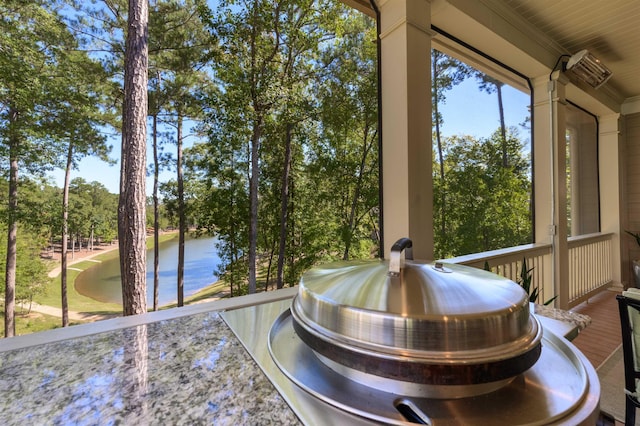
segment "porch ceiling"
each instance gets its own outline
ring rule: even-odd
[[[637,1],[621,0],[580,0],[568,1],[546,0],[500,0],[506,5],[556,42],[570,53],[575,53],[583,49],[587,49],[602,61],[614,74],[607,84],[624,99],[632,98],[640,95],[640,32],[637,27],[640,22],[640,5]]]
[[[620,106],[626,102],[640,102],[640,32],[637,28],[640,21],[640,6],[636,0],[563,0],[429,0],[432,4],[432,19],[434,24],[456,36],[478,45],[476,47],[513,66],[531,77],[537,76],[541,69],[535,66],[543,65],[548,71],[560,54],[572,54],[586,48],[614,72],[612,77],[598,92]],[[502,29],[511,27],[510,33],[499,34],[509,42],[522,46],[528,44],[516,41],[523,36],[530,38],[531,53],[536,62],[525,65],[524,61],[499,57],[505,49],[486,35],[479,37],[482,32],[455,12],[451,13],[452,9],[457,9],[473,20],[493,29],[497,30],[496,21],[503,21]],[[373,16],[369,0],[341,0],[347,4]],[[379,5],[391,0],[374,0]],[[482,37],[488,42],[483,46]]]

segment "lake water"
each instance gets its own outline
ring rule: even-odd
[[[210,284],[218,280],[214,273],[220,261],[215,248],[215,237],[203,237],[201,238],[187,238],[185,242],[184,291],[185,298]],[[103,302],[122,303],[122,299],[119,258],[116,257],[93,266],[79,274],[75,281],[76,290],[81,294]],[[160,244],[159,257],[159,304],[162,305],[177,301],[177,277],[178,237]],[[153,250],[148,250],[147,255],[147,296],[148,306],[153,306]]]

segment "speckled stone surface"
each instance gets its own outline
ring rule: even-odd
[[[299,424],[298,420],[217,313],[212,312],[137,326],[84,337],[0,353],[0,425],[185,425],[204,424],[227,425],[278,425]]]
[[[584,329],[592,322],[591,317],[586,315],[542,305],[535,304],[535,313],[542,316],[573,324],[578,328],[578,332]]]
[[[141,321],[145,325],[128,325],[123,328],[105,328],[106,332],[44,343],[39,339],[22,349],[0,350],[0,425],[196,425],[203,424],[226,425],[281,425],[300,424],[299,420],[248,354],[236,336],[226,325],[215,308],[208,309],[174,318],[170,315],[161,320]],[[592,320],[587,316],[536,304],[535,314],[573,324],[577,330],[585,328]],[[288,293],[279,298],[290,297]]]

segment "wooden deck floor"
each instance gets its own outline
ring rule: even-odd
[[[572,311],[588,315],[592,318],[592,323],[577,336],[572,342],[587,358],[596,369],[621,343],[621,330],[617,302],[615,297],[618,292],[609,290],[605,290],[587,301],[573,308]]]
[[[592,364],[596,368],[602,364],[608,357],[621,343],[621,332],[618,307],[615,297],[620,292],[606,290],[572,309],[573,311],[588,315],[592,318],[592,323],[579,334],[572,342],[587,358]],[[621,422],[615,421],[608,417],[606,418],[601,416],[598,420],[597,426],[624,426]]]

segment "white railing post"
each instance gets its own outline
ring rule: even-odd
[[[613,252],[613,240],[614,234],[609,233],[605,234],[598,233],[570,238],[568,242],[569,252],[569,294],[568,307],[574,306],[589,298],[604,287],[608,286],[614,281]]]
[[[573,237],[568,240],[567,261],[566,268],[568,276],[565,285],[567,307],[575,306],[611,284],[613,280],[613,234],[596,234]],[[486,261],[489,265],[491,270],[516,282],[520,281],[520,272],[523,259],[526,259],[528,268],[532,268],[532,286],[539,289],[538,303],[542,304],[551,299],[558,296],[553,285],[553,261],[551,244],[528,244],[520,246],[452,258],[442,260],[445,262],[462,264],[483,269]]]

